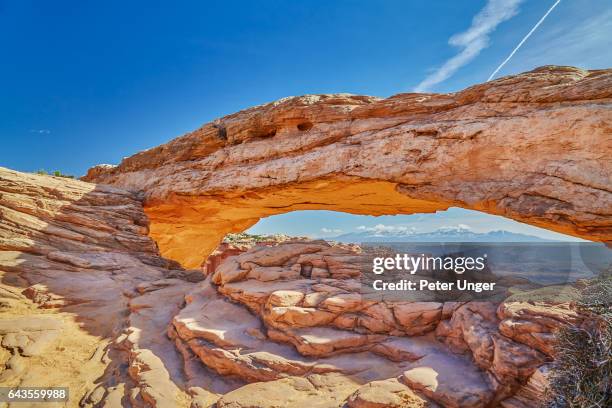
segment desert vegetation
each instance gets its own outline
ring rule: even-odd
[[[595,408],[612,406],[612,310],[611,306],[612,294],[612,274],[609,270],[608,273],[589,282],[582,291],[582,296],[578,303],[577,308],[588,317],[581,326],[569,326],[559,331],[556,336],[557,340],[555,347],[557,357],[552,366],[548,396],[548,408]]]
[[[35,174],[40,175],[48,175],[56,177],[60,177],[73,179],[76,177],[75,176],[63,173],[59,170],[55,170],[51,172],[47,172],[47,171],[43,169],[40,169],[35,172]]]

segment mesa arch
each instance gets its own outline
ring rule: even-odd
[[[263,217],[302,209],[322,209],[372,215],[432,212],[454,206],[500,215],[540,227],[596,241],[612,243],[612,69],[588,71],[575,68],[548,66],[515,76],[507,77],[450,94],[399,94],[386,99],[344,94],[293,97],[241,111],[207,124],[193,132],[123,160],[119,166],[100,165],[90,169],[84,180],[112,184],[143,193],[145,210],[150,219],[150,235],[157,241],[162,254],[190,268],[199,266],[226,233],[243,231]]]

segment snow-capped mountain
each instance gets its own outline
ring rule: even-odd
[[[429,232],[418,232],[410,228],[399,226],[386,226],[380,225],[373,227],[360,227],[357,231],[340,235],[329,239],[337,241],[350,243],[369,242],[556,242],[535,236],[502,230],[497,230],[484,233],[473,232],[471,229],[461,225],[449,227],[445,227]]]

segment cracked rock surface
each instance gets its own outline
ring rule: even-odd
[[[357,384],[346,401],[349,406],[377,406],[385,401],[391,406],[401,406],[404,399],[414,406],[482,407],[507,401],[518,401],[528,391],[534,375],[542,377],[539,370],[552,358],[547,341],[557,327],[580,323],[580,317],[566,304],[511,302],[410,302],[400,299],[375,299],[360,291],[361,266],[369,259],[357,246],[305,240],[272,243],[259,244],[239,254],[233,253],[213,271],[207,264],[208,277],[186,296],[186,305],[172,320],[171,332],[176,341],[188,348],[209,368],[221,374],[236,377],[250,383],[316,375],[345,375]],[[287,387],[294,382],[281,381],[282,387]],[[242,404],[249,406],[246,396]]]

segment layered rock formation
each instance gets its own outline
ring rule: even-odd
[[[145,193],[145,210],[151,221],[151,235],[159,245],[163,255],[181,262],[186,267],[196,267],[213,251],[226,233],[243,231],[263,217],[294,210],[322,209],[374,215],[431,212],[457,206],[500,215],[538,226],[592,240],[610,242],[612,238],[611,124],[612,70],[586,71],[568,67],[545,67],[523,74],[500,79],[451,94],[399,94],[386,99],[342,94],[293,97],[249,109],[221,118],[173,141],[125,159],[118,167],[99,166],[90,170],[85,180],[112,184]]]
[[[201,361],[203,346],[193,347],[177,334],[175,323],[200,302],[225,302],[208,283],[197,284],[205,277],[200,271],[185,271],[176,264],[159,256],[155,243],[147,235],[148,223],[137,195],[120,189],[56,177],[24,174],[0,168],[0,385],[13,387],[42,386],[61,386],[70,388],[69,407],[208,407],[215,403],[220,407],[253,406],[276,406],[293,403],[297,406],[340,406],[364,383],[328,365],[304,358],[289,347],[260,338],[259,352],[254,352],[263,362],[276,357],[279,369],[283,365],[282,356],[293,358],[282,375],[272,375],[270,370],[260,370],[255,359],[252,377],[232,374],[233,364],[225,355],[240,351],[217,349],[218,355],[207,365]],[[229,305],[209,312],[210,324],[205,328],[224,337],[226,347],[230,341],[245,341],[258,332],[248,329],[253,317],[244,309],[228,309]],[[427,402],[403,384],[385,384],[385,398],[400,401],[414,401],[422,406]],[[352,406],[376,397],[367,388],[352,402]],[[274,380],[270,383],[246,384],[255,379]],[[397,368],[389,366],[378,369],[396,374]],[[234,329],[232,322],[245,318],[242,326]],[[360,362],[362,369],[371,360]],[[344,358],[345,365],[350,365],[350,358]],[[229,369],[222,369],[224,358]]]
[[[361,265],[370,260],[355,246],[333,245],[320,241],[293,241],[270,246],[261,245],[227,259],[187,297],[187,304],[174,318],[170,334],[181,346],[189,349],[207,366],[224,375],[233,375],[249,382],[276,381],[285,377],[332,373],[348,376],[360,386],[347,401],[356,406],[369,395],[407,392],[425,404],[435,403],[449,407],[481,407],[502,403],[506,406],[521,406],[518,392],[525,393],[540,367],[553,358],[550,338],[558,327],[580,323],[580,317],[568,304],[467,302],[411,302],[401,299],[373,298],[361,290]],[[544,398],[540,387],[538,399]]]
[[[179,355],[168,338],[163,334],[172,317],[182,303],[184,294],[192,285],[193,276],[172,262],[160,257],[155,243],[148,236],[148,221],[137,195],[111,186],[101,186],[64,178],[26,174],[0,168],[0,372],[1,386],[42,387],[57,386],[70,387],[70,406],[121,406],[122,401],[133,406],[190,406],[191,398],[187,393]],[[154,299],[146,293],[155,289]]]
[[[446,95],[401,94],[387,99],[346,95],[325,95],[290,98],[230,115],[170,143],[134,156],[117,165],[92,168],[85,179],[101,184],[0,170],[0,386],[68,386],[72,397],[67,406],[104,407],[325,407],[526,407],[543,394],[549,361],[555,358],[551,342],[555,329],[582,320],[569,304],[522,302],[412,302],[362,296],[358,284],[364,260],[359,248],[305,240],[216,247],[227,232],[240,232],[262,217],[299,209],[325,209],[372,215],[426,212],[459,206],[501,215],[590,239],[609,242],[612,232],[610,103],[612,96],[612,72],[549,67]],[[205,259],[217,247],[218,251],[199,269]]]
[[[570,324],[580,324],[581,318],[568,304],[467,302],[409,302],[403,299],[366,297],[358,290],[365,259],[360,247],[305,240],[287,240],[220,246],[216,260],[202,270],[190,271],[160,256],[154,242],[147,236],[148,224],[138,195],[113,187],[48,176],[29,175],[0,168],[0,386],[68,386],[71,392],[69,406],[102,407],[270,407],[482,407],[500,404],[505,407],[528,407],[531,400],[541,398],[546,384],[546,363],[554,359],[550,339],[557,328]]]

